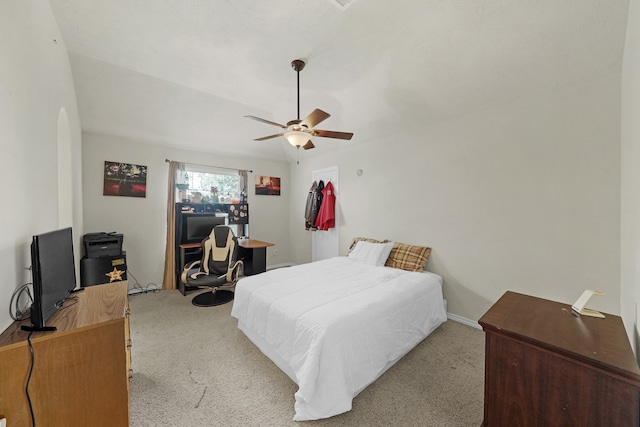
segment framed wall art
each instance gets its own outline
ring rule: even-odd
[[[280,177],[260,176],[256,175],[255,180],[255,195],[280,195]]]
[[[119,162],[104,161],[104,172],[103,195],[114,196],[142,197],[146,197],[147,166],[131,164]]]

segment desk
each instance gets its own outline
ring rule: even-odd
[[[244,275],[248,276],[261,273],[266,271],[266,248],[274,245],[273,243],[250,239],[238,239],[239,247],[239,258],[243,260],[244,266],[243,265]]]
[[[179,245],[180,251],[180,264],[183,268],[186,264],[185,257],[185,251],[189,249],[199,249],[202,247],[202,243],[188,243],[186,244],[181,244]]]

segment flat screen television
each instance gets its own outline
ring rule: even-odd
[[[209,236],[213,228],[218,225],[226,225],[228,221],[228,216],[216,216],[215,214],[197,213],[187,213],[182,215],[182,224],[183,228],[182,233],[182,243],[197,243]]]
[[[60,309],[65,301],[76,286],[76,275],[73,246],[72,228],[66,228],[32,236],[31,252],[33,287],[33,301],[30,316],[32,325],[22,327],[27,330],[55,330],[55,328],[47,327],[47,323],[53,314]]]

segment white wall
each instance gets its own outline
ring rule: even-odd
[[[65,149],[71,157],[67,163],[72,169],[72,176],[81,176],[81,135],[77,105],[67,51],[48,3],[36,0],[0,1],[0,137],[3,159],[3,174],[2,197],[4,201],[0,221],[2,228],[0,240],[0,269],[3,273],[3,279],[0,283],[0,330],[4,330],[12,321],[8,311],[12,293],[19,285],[31,281],[30,273],[24,269],[30,265],[29,245],[33,234],[59,229],[58,154],[58,119],[61,108],[65,109],[69,123],[70,150]],[[71,201],[75,243],[78,250],[78,236],[82,234],[82,215],[81,182],[75,180],[71,194],[65,194],[62,200]],[[60,210],[69,213],[68,207]]]
[[[142,286],[152,283],[162,286],[166,235],[166,212],[168,165],[165,159],[208,165],[253,170],[253,174],[249,174],[249,185],[247,189],[249,195],[250,237],[276,244],[267,250],[267,265],[290,261],[289,231],[287,220],[290,188],[289,163],[264,160],[247,157],[234,157],[156,146],[142,141],[92,133],[83,133],[83,180],[85,232],[116,231],[124,234],[124,249],[127,253],[127,266]],[[103,174],[104,160],[144,165],[148,167],[146,198],[103,196]],[[254,175],[281,177],[281,196],[256,196],[254,190]],[[129,276],[130,288],[134,285]],[[273,253],[277,248],[278,254]]]
[[[638,117],[640,113],[640,0],[630,0],[629,16],[622,74],[621,166],[621,314],[631,341],[637,351],[639,338],[638,329],[638,303],[640,299],[640,270],[639,266],[640,260],[640,121]]]
[[[6,161],[5,175],[15,185],[3,187],[3,193],[18,209],[3,209],[0,260],[6,278],[0,286],[0,304],[7,306],[13,289],[29,279],[23,268],[29,264],[28,245],[32,234],[58,227],[57,117],[62,106],[70,120],[74,176],[84,179],[74,181],[73,200],[76,243],[83,232],[83,205],[87,231],[123,231],[130,267],[142,284],[161,281],[164,243],[166,168],[164,158],[250,169],[256,173],[282,177],[283,196],[251,196],[251,236],[278,244],[269,251],[268,264],[310,261],[310,234],[304,231],[303,212],[312,170],[339,165],[341,181],[341,253],[345,253],[351,237],[363,235],[432,246],[434,252],[426,268],[445,276],[445,293],[451,312],[475,321],[507,289],[572,303],[585,287],[606,290],[607,296],[593,300],[592,308],[624,315],[626,326],[635,325],[638,274],[635,265],[640,240],[636,209],[638,173],[632,169],[638,150],[638,129],[631,119],[638,113],[637,43],[638,1],[632,0],[623,78],[622,179],[620,154],[620,76],[613,76],[497,108],[482,111],[441,124],[395,131],[394,139],[358,140],[358,134],[337,153],[310,160],[303,157],[300,166],[161,148],[120,138],[86,133],[81,173],[79,120],[66,50],[47,2],[29,1],[0,3],[0,138]],[[105,159],[144,164],[150,168],[147,199],[102,196],[102,165]],[[5,309],[0,316],[0,328],[11,322]],[[357,177],[355,170],[364,169],[363,177]]]
[[[612,313],[620,312],[619,276],[620,232],[620,77],[614,76],[469,115],[444,123],[397,131],[394,137],[368,141],[358,140],[358,134],[337,153],[292,165],[291,229],[292,247],[298,263],[310,260],[310,232],[305,232],[302,214],[312,170],[335,165],[340,166],[342,221],[340,235],[341,254],[345,254],[352,237],[360,236],[390,239],[434,248],[426,269],[444,276],[444,292],[450,312],[475,321],[508,289],[568,303],[578,298],[584,289],[601,289],[608,295],[593,300],[591,307]],[[356,175],[357,169],[364,170],[361,178]]]

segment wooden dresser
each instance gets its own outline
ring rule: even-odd
[[[569,305],[507,291],[479,321],[486,334],[484,427],[511,426],[640,426],[640,372],[620,317],[608,314],[603,319],[574,315]]]
[[[115,282],[110,284],[91,286],[75,294],[79,302],[56,313],[48,323],[59,328],[53,332],[33,332],[32,339],[35,361],[29,391],[37,426],[128,426],[129,408],[130,347],[126,282]],[[31,363],[31,357],[27,340],[28,332],[20,331],[20,326],[30,321],[13,323],[0,337],[0,416],[7,417],[7,425],[13,427],[31,426],[31,416],[25,389]]]

